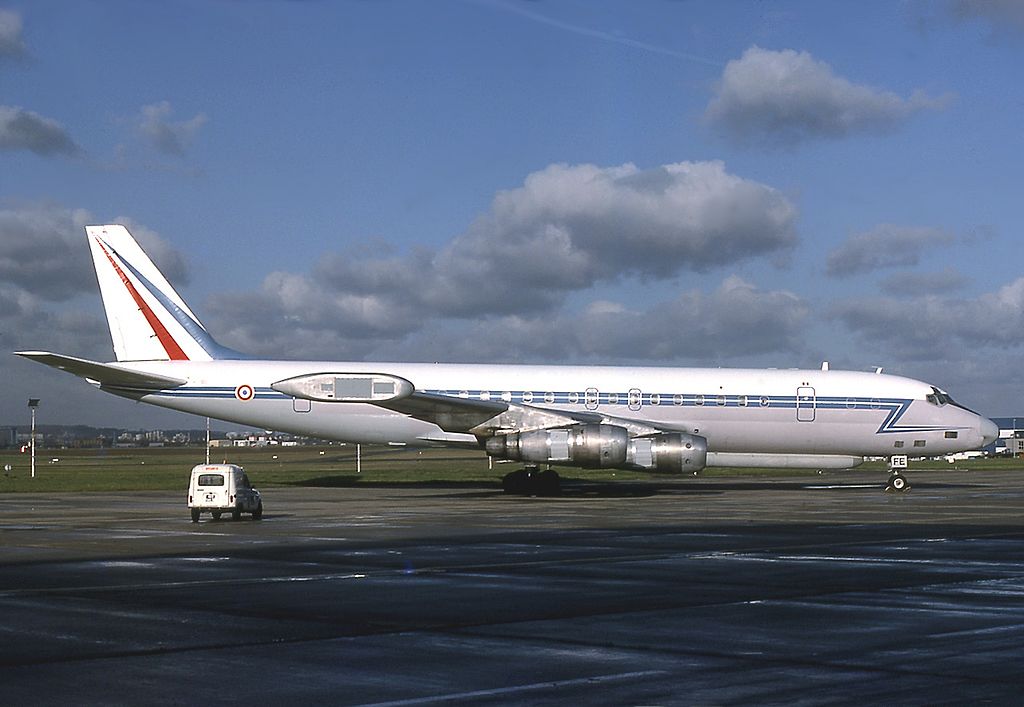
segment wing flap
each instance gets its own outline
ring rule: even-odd
[[[578,424],[612,424],[624,427],[634,436],[659,433],[666,430],[646,422],[609,416],[594,412],[561,410],[494,400],[482,400],[448,396],[417,391],[404,398],[373,403],[378,406],[436,424],[445,432],[470,433],[482,438],[499,434],[562,427]]]
[[[417,391],[401,399],[373,403],[378,406],[408,415],[414,418],[434,423],[444,431],[468,433],[507,411],[510,405],[502,401],[493,401],[473,400],[421,392]]]

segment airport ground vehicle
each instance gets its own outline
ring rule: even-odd
[[[190,510],[192,522],[198,522],[202,512],[209,511],[214,520],[219,520],[223,513],[230,512],[234,520],[240,519],[242,512],[251,513],[254,520],[261,520],[263,511],[263,506],[260,492],[252,486],[242,467],[231,464],[201,464],[194,467],[191,472],[188,494],[188,506]]]

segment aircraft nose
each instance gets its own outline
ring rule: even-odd
[[[999,430],[998,426],[992,421],[986,418],[983,418],[980,427],[980,432],[983,438],[983,447],[993,443],[998,438]]]

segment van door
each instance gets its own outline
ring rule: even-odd
[[[228,500],[230,493],[228,475],[221,470],[205,471],[197,476],[194,496],[197,505],[204,507],[223,507],[229,504]]]

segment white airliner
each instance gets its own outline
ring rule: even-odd
[[[524,469],[505,475],[505,490],[535,492],[557,488],[558,480],[550,465],[694,473],[708,466],[846,468],[860,464],[866,455],[892,458],[889,488],[904,490],[908,482],[898,470],[906,456],[934,456],[974,449],[992,443],[998,432],[995,423],[956,403],[943,390],[916,380],[878,373],[827,370],[721,369],[547,365],[496,365],[257,360],[218,345],[123,225],[86,226],[117,362],[103,363],[48,352],[26,351],[17,355],[81,376],[104,391],[154,405],[262,428],[349,442],[482,448],[495,459],[524,462]]]

